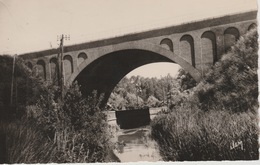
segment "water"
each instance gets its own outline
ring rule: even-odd
[[[120,129],[116,124],[115,116],[114,116],[113,112],[109,112],[108,117],[109,122],[108,122],[111,127],[113,131],[114,138],[111,140],[116,144],[115,147],[114,152],[117,157],[122,161],[120,162],[129,162],[146,161],[153,162],[160,161],[161,159],[156,142],[150,138],[150,126],[145,126],[137,128],[131,129]],[[149,113],[153,115],[151,115],[151,120],[154,116],[155,112],[157,113],[159,111],[155,110],[154,111]]]

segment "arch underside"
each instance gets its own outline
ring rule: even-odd
[[[97,90],[99,94],[100,93],[104,93],[104,101],[106,102],[117,83],[127,74],[133,70],[143,65],[156,62],[170,62],[175,63],[172,60],[156,53],[147,51],[134,49],[135,50],[126,50],[114,52],[101,57],[88,65],[89,66],[85,67],[75,79],[81,87],[81,92],[85,95],[90,94],[93,90]]]

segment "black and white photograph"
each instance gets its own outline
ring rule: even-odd
[[[259,49],[258,34],[258,10],[259,0],[0,0],[0,164],[35,164],[63,163],[141,164],[230,163],[259,164],[260,126],[259,122],[258,53]]]

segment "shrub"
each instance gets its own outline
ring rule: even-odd
[[[4,134],[8,140],[6,143],[8,150],[6,153],[7,157],[6,163],[47,163],[51,162],[62,163],[68,163],[101,162],[108,161],[107,157],[111,152],[110,133],[109,135],[107,121],[105,113],[99,108],[102,98],[98,98],[96,93],[87,98],[82,98],[78,85],[73,85],[68,91],[63,103],[55,99],[55,95],[59,90],[49,86],[45,89],[36,105],[27,106],[27,113],[25,117],[20,120],[15,120],[11,123],[1,124],[0,133]]]
[[[52,139],[56,147],[54,159],[51,161],[61,163],[72,163],[79,162],[77,163],[90,162],[101,162],[105,161],[110,149],[110,138],[106,116],[104,112],[99,108],[103,97],[98,97],[95,91],[92,96],[87,97],[89,98],[84,98],[81,93],[77,84],[73,84],[68,90],[65,97],[62,102],[55,99],[55,93],[59,91],[58,89],[55,90],[51,87],[47,88],[39,100],[36,107],[34,109],[34,113],[27,113],[32,115],[27,115],[34,118],[33,119],[48,138]]]
[[[252,111],[256,112],[258,108],[258,78],[257,71],[258,67],[257,63],[258,55],[258,44],[257,40],[258,36],[256,30],[252,30],[245,35],[241,37],[239,41],[233,46],[231,52],[223,56],[223,57],[206,76],[204,81],[196,87],[196,96],[201,104],[201,109],[206,111],[210,109],[210,106],[216,106],[220,109],[224,109],[236,112]]]
[[[103,162],[105,161],[110,149],[110,136],[108,130],[107,115],[100,109],[102,100],[104,98],[97,96],[97,92],[94,92],[92,96],[90,96],[86,99],[83,98],[77,84],[74,84],[68,91],[66,96],[64,99],[63,111],[69,116],[72,126],[75,143],[74,144],[79,151],[75,151],[80,155],[85,157],[79,162]],[[67,162],[77,162],[79,161],[70,160]],[[64,155],[64,159],[68,156]]]
[[[157,116],[151,123],[152,129],[152,137],[158,142],[161,154],[164,160],[182,161],[183,160],[254,160],[259,159],[258,144],[258,136],[259,132],[258,125],[258,97],[257,56],[258,47],[257,40],[258,36],[256,30],[252,30],[244,36],[240,38],[238,42],[227,55],[223,55],[222,59],[211,69],[202,82],[197,85],[189,95],[183,104],[177,104],[180,106],[174,106],[171,113]]]
[[[39,80],[38,78],[33,76],[32,70],[31,70],[26,66],[24,61],[20,58],[15,58],[15,69],[13,74],[13,62],[14,58],[10,56],[6,55],[2,55],[0,58],[0,120],[11,120],[16,117],[21,117],[25,113],[26,105],[33,105],[39,97],[43,87],[43,81]],[[13,95],[12,99],[13,101],[11,106],[11,92],[12,76],[14,74],[13,83]]]
[[[179,69],[177,78],[180,86],[180,90],[182,91],[185,90],[190,89],[196,86],[197,83],[196,82],[188,72],[181,68],[182,69]]]
[[[1,120],[12,115],[12,120],[0,121],[0,135],[7,138],[6,145],[8,149],[5,153],[7,159],[5,163],[42,163],[55,162],[60,163],[68,162],[72,163],[79,162],[102,162],[107,160],[107,155],[111,153],[110,135],[108,131],[108,126],[105,113],[99,108],[103,97],[98,97],[96,93],[87,98],[82,97],[77,84],[73,84],[71,88],[68,89],[66,97],[61,101],[59,97],[60,92],[58,87],[52,85],[44,82],[33,76],[32,71],[28,69],[22,60],[18,58],[16,62],[15,78],[17,83],[17,90],[13,93],[18,93],[15,99],[15,111],[11,111],[13,107],[10,104],[10,97],[5,98],[5,93],[8,97],[11,81],[10,77],[12,70],[12,65],[13,59],[9,56],[2,56],[0,60],[1,79],[0,83],[0,98]],[[26,96],[21,94],[26,92]]]

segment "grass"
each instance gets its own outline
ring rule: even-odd
[[[152,127],[152,137],[158,142],[160,153],[164,160],[170,161],[199,160],[257,160],[259,155],[258,150],[258,123],[257,119],[253,113],[245,113],[235,114],[225,111],[213,111],[205,112],[198,109],[183,109],[181,108],[168,114],[162,115],[154,119],[151,125]]]
[[[48,140],[44,138],[44,137],[40,132],[36,130],[37,128],[29,123],[19,120],[16,121],[11,123],[3,122],[0,123],[0,132],[4,135],[6,140],[4,144],[5,146],[6,144],[6,151],[5,156],[6,154],[6,160],[2,163],[7,163],[7,162],[11,164],[16,163],[47,163],[51,162],[53,153],[54,146],[51,141]]]

